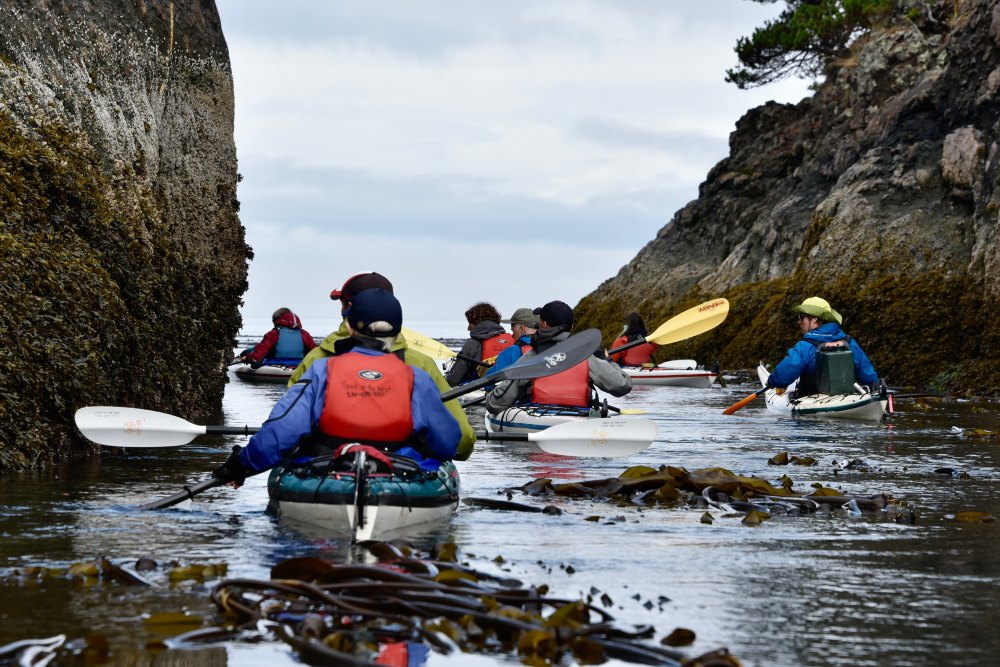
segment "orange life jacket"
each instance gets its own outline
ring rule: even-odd
[[[413,428],[411,402],[414,380],[413,370],[394,355],[370,355],[358,352],[345,353],[327,358],[328,374],[324,406],[319,421],[319,428],[324,435],[340,440],[373,443],[402,443],[412,436]]]
[[[482,349],[481,360],[486,361],[494,358],[501,352],[515,343],[515,339],[513,335],[508,333],[501,333],[482,341]]]
[[[540,404],[582,407],[590,406],[589,364],[587,359],[552,376],[531,380],[531,402]]]

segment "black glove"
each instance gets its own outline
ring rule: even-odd
[[[212,476],[225,482],[234,482],[237,487],[241,486],[245,480],[247,473],[240,459],[240,454],[242,447],[238,445],[234,445],[230,456],[225,463],[213,472]]]
[[[593,356],[600,360],[608,360],[609,358],[604,348],[598,348],[593,354]]]

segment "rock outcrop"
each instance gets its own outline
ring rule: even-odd
[[[844,328],[861,341],[880,373],[894,383],[978,393],[1000,392],[1000,309],[1000,5],[990,0],[950,0],[859,38],[848,61],[833,64],[813,96],[793,105],[771,103],[746,113],[730,137],[731,154],[712,169],[694,201],[683,208],[633,260],[577,305],[582,324],[600,326],[610,338],[629,309],[641,311],[651,328],[686,307],[715,296],[729,297],[732,315],[718,330],[661,352],[663,357],[692,356],[730,368],[753,366],[759,358],[776,362],[799,335],[788,310],[807,296],[824,296],[845,316]]]
[[[0,275],[0,469],[30,467],[58,457],[95,451],[76,433],[71,417],[78,406],[107,404],[143,407],[198,418],[219,407],[225,382],[225,365],[240,323],[239,304],[246,287],[247,261],[251,256],[238,215],[232,76],[218,13],[212,0],[63,1],[9,0],[0,5]]]

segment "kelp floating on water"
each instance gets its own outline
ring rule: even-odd
[[[386,652],[512,654],[528,665],[553,665],[572,659],[582,664],[597,664],[612,659],[641,664],[733,667],[741,664],[724,649],[689,660],[678,651],[644,642],[653,636],[654,628],[647,626],[631,631],[616,628],[609,613],[584,601],[549,597],[546,587],[523,586],[519,581],[501,578],[454,563],[454,550],[436,552],[437,561],[415,557],[409,548],[386,543],[370,543],[366,545],[379,560],[378,565],[336,565],[314,558],[289,559],[274,567],[271,580],[232,579],[218,583],[211,597],[239,631],[273,632],[296,650],[303,662],[311,664],[367,665]]]
[[[774,515],[798,515],[842,509],[851,515],[879,512],[888,516],[898,523],[914,524],[915,516],[912,511],[900,505],[888,493],[879,493],[868,496],[846,496],[834,489],[813,483],[814,490],[806,495],[793,490],[793,480],[786,475],[780,477],[780,487],[760,478],[739,475],[720,467],[705,468],[690,472],[684,468],[664,465],[657,469],[647,466],[633,466],[617,477],[571,482],[558,484],[547,478],[535,480],[520,487],[521,491],[532,496],[557,496],[572,498],[604,499],[644,506],[684,504],[695,509],[715,508],[727,512],[745,513],[744,524],[755,525]],[[710,523],[703,515],[702,522]]]

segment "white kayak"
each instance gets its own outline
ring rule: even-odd
[[[487,425],[490,430],[496,432],[531,434],[565,422],[585,420],[593,416],[590,408],[580,408],[556,406],[530,405],[512,406],[495,415],[488,415]]]
[[[298,366],[280,364],[270,365],[264,365],[257,368],[254,368],[248,364],[242,364],[235,367],[234,372],[239,379],[254,382],[280,383],[285,385]]]
[[[816,416],[879,421],[885,413],[889,398],[857,386],[862,390],[851,394],[817,394],[793,399],[795,382],[783,393],[779,394],[772,388],[764,393],[767,409],[780,413],[795,416]],[[770,372],[761,364],[758,369],[759,380],[765,387]]]
[[[621,368],[631,377],[634,386],[665,386],[699,388],[709,388],[716,379],[716,374],[699,366],[695,360],[672,360],[664,362],[656,366],[625,366]]]
[[[462,396],[457,399],[462,407],[466,407],[471,409],[479,407],[483,407],[486,395],[485,389],[477,389]]]

